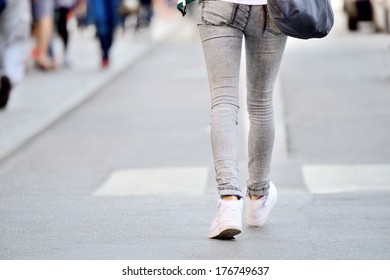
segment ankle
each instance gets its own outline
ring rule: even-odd
[[[250,200],[258,200],[262,198],[263,197],[265,196],[263,195],[259,196],[255,195],[249,195]]]
[[[221,197],[223,201],[224,200],[232,201],[235,200],[239,200],[240,198],[239,196],[233,195],[226,195]]]

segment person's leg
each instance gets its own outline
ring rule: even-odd
[[[271,160],[275,134],[274,129],[273,102],[273,91],[282,57],[286,42],[286,36],[282,34],[269,17],[265,6],[253,6],[251,16],[246,31],[245,37],[247,72],[247,104],[250,123],[250,127],[248,141],[248,163],[249,179],[247,183],[247,195],[260,197],[268,193],[270,185]]]
[[[4,70],[3,58],[4,56],[5,44],[5,30],[4,26],[5,24],[4,13],[0,13],[0,78],[3,74]]]
[[[106,11],[107,15],[107,23],[108,27],[107,38],[108,46],[107,44],[108,49],[108,53],[109,52],[113,44],[114,39],[114,35],[116,24],[116,18],[118,14],[118,8],[119,10],[118,1],[116,0],[105,0],[107,9]]]
[[[63,63],[65,67],[71,66],[70,65],[69,48],[68,49],[69,41],[69,33],[67,24],[68,20],[67,19],[70,9],[66,7],[61,7],[56,9],[56,24],[57,32],[63,43]]]
[[[239,99],[239,73],[243,34],[241,30],[229,25],[234,18],[233,14],[236,6],[234,4],[220,1],[201,1],[199,5],[203,6],[199,13],[198,26],[199,32],[202,43],[208,74],[211,97],[211,139],[218,191],[221,196],[233,195],[241,197],[242,191],[239,184],[238,155],[238,133],[237,129],[238,121]],[[219,9],[220,15],[216,16],[212,13],[213,9]]]
[[[30,6],[28,0],[22,0],[18,1],[14,1],[9,3],[6,9],[2,12],[0,23],[0,57],[0,75],[1,79],[0,92],[0,107],[3,108],[6,106],[11,89],[13,87],[20,83],[24,76],[26,71],[28,55],[30,20]]]
[[[102,53],[102,63],[108,63],[109,53],[112,43],[113,30],[111,20],[111,5],[110,1],[104,0],[93,0],[95,12],[95,22]],[[101,66],[107,66],[106,64]]]
[[[5,49],[4,30],[4,26],[3,13],[1,13],[0,16],[0,109],[4,109],[6,107],[11,89],[11,85],[9,79],[6,75],[4,67],[4,61],[3,61]]]
[[[38,67],[44,70],[49,70],[55,68],[54,62],[48,56],[53,32],[54,18],[54,5],[52,0],[41,0],[34,3],[34,10],[37,19],[35,36],[36,34],[36,47],[38,51],[38,55],[36,59],[36,63]]]
[[[21,39],[14,42],[5,49],[4,56],[4,66],[5,72],[11,81],[12,85],[16,85],[21,82],[25,74],[26,70],[28,55],[28,41]]]
[[[202,1],[199,3],[198,24],[199,33],[202,43],[208,74],[211,97],[211,139],[218,190],[221,197],[218,201],[217,214],[211,224],[209,232],[209,238],[230,239],[242,231],[242,209],[243,205],[242,192],[239,182],[238,157],[238,151],[239,147],[238,138],[239,84],[239,73],[241,56],[243,32],[250,12],[250,7],[222,1]]]
[[[63,7],[61,7],[56,10],[56,26],[58,34],[63,42],[65,53],[68,47],[68,43],[69,37],[67,25],[67,17],[69,10],[70,9]]]
[[[286,42],[286,38],[274,24],[267,12],[266,6],[253,6],[250,20],[247,27],[245,35],[247,62],[247,102],[250,124],[250,128],[248,140],[248,159],[249,179],[247,183],[246,222],[249,226],[263,226],[267,220],[277,200],[277,191],[275,186],[270,180],[270,174],[271,160],[275,134],[274,130],[273,103],[273,91],[278,72]]]
[[[29,0],[21,0],[9,2],[3,16],[5,20],[3,25],[4,31],[2,35],[5,41],[3,59],[4,71],[9,78],[13,86],[14,86],[21,82],[25,74],[27,65],[28,58],[31,17],[30,5]]]

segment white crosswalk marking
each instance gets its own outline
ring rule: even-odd
[[[306,165],[302,166],[302,172],[306,185],[311,193],[335,193],[355,191],[374,190],[390,190],[390,165],[376,165]]]
[[[207,167],[184,167],[180,168],[154,168],[140,169],[120,170],[112,173],[106,181],[94,194],[100,196],[118,196],[141,195],[157,195],[175,193],[192,194],[190,195],[203,194],[206,187],[209,170]]]

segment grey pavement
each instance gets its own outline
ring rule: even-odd
[[[58,70],[50,73],[46,73],[38,70],[31,64],[28,68],[26,77],[20,85],[15,88],[6,110],[0,112],[0,125],[2,129],[0,145],[0,160],[6,158],[65,115],[87,100],[130,65],[135,63],[149,53],[177,28],[178,17],[170,15],[156,17],[150,30],[142,30],[135,34],[129,23],[127,32],[118,31],[111,53],[111,66],[104,70],[100,68],[100,54],[98,42],[95,38],[94,29],[90,27],[84,30],[71,29],[70,47],[71,67],[67,68],[62,67],[62,47],[59,41],[55,40],[56,57],[59,64]]]
[[[131,67],[124,67],[121,72],[93,93],[93,97],[68,113],[0,163],[0,259],[302,259],[390,259],[390,185],[387,172],[390,158],[387,152],[389,112],[390,99],[388,95],[390,73],[380,59],[390,41],[382,34],[345,34],[342,15],[338,13],[338,23],[331,37],[318,41],[289,41],[276,93],[277,123],[278,128],[273,170],[273,178],[279,190],[279,201],[266,226],[260,229],[244,227],[244,232],[231,241],[208,240],[206,234],[215,210],[216,192],[209,139],[209,101],[207,77],[201,48],[194,23],[186,20],[175,32]],[[240,154],[243,186],[246,178],[245,166],[246,152],[243,144]],[[246,117],[243,111],[241,136],[244,144],[246,130]],[[10,109],[16,110],[17,99]]]

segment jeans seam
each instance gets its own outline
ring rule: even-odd
[[[233,25],[234,25],[237,14],[237,11],[239,7],[239,4],[234,3],[234,9],[232,11],[232,16],[230,24]]]
[[[251,17],[252,7],[251,5],[247,5],[249,8],[248,13],[246,19],[245,25],[243,27],[243,32],[245,35],[245,31],[248,25],[250,17]]]

